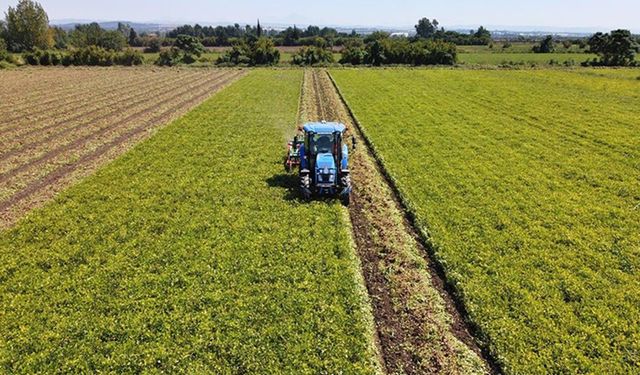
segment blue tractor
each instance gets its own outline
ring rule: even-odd
[[[300,160],[300,180],[302,193],[307,200],[314,196],[339,196],[345,205],[349,204],[352,189],[348,161],[349,156],[347,143],[343,140],[345,129],[344,124],[324,122],[320,123],[308,123],[303,126],[304,142],[299,148]]]

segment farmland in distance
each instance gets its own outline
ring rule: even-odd
[[[480,337],[505,372],[512,373],[633,373],[640,365],[640,296],[640,128],[637,109],[640,105],[640,86],[636,70],[522,71],[461,71],[400,69],[383,71],[335,70],[331,72],[394,182],[457,293]]]

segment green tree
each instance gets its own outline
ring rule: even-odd
[[[597,33],[592,36],[588,42],[591,52],[600,55],[599,65],[614,66],[628,66],[636,64],[635,59],[636,54],[640,49],[639,45],[633,38],[630,31],[619,29],[606,34],[601,33]]]
[[[310,66],[320,64],[324,64],[333,63],[334,59],[332,51],[329,49],[317,46],[305,46],[293,55],[292,64],[297,65],[305,66]]]
[[[68,47],[69,39],[68,33],[63,29],[60,27],[55,26],[51,28],[51,32],[53,36],[54,43],[54,47],[58,49],[65,49]]]
[[[40,4],[31,0],[19,0],[15,8],[9,7],[6,16],[7,29],[6,34],[9,47],[12,51],[19,52],[27,50],[32,50],[36,48],[43,49],[51,48],[53,44],[53,38],[49,28],[49,19],[47,14]]]
[[[83,48],[91,46],[97,46],[108,50],[117,51],[121,51],[127,44],[127,40],[121,31],[107,31],[101,28],[99,24],[95,23],[79,25],[70,33],[70,43],[77,48]]]
[[[6,23],[4,20],[0,20],[0,39],[3,39],[6,43],[7,36],[7,32]]]
[[[5,40],[2,38],[0,38],[0,61],[6,60],[9,56],[7,50],[7,48]]]
[[[125,37],[120,33],[116,31],[104,31],[101,36],[100,43],[97,45],[108,50],[117,51],[122,51],[125,47],[127,45],[127,41]]]
[[[367,51],[366,58],[365,62],[374,66],[380,66],[384,63],[386,58],[384,52],[384,48],[383,44],[381,40],[375,40],[367,45]]]
[[[383,31],[376,31],[366,36],[364,40],[365,43],[370,43],[374,41],[379,41],[387,39],[390,37],[390,33]]]
[[[364,47],[364,43],[359,39],[350,39],[345,45],[341,55],[340,64],[346,64],[359,65],[364,63],[366,56],[366,51]]]
[[[480,43],[485,44],[489,44],[492,40],[492,36],[491,32],[482,26],[480,26],[477,31],[473,34],[473,37]]]
[[[135,30],[136,29],[131,28],[129,32],[128,39],[128,44],[131,46],[135,46],[137,43],[138,34],[137,33]]]
[[[146,48],[144,50],[145,53],[156,53],[160,52],[162,44],[159,38],[155,37],[148,40]]]
[[[555,49],[553,37],[554,36],[548,35],[540,42],[540,44],[533,47],[533,52],[538,53],[552,53],[556,50]]]
[[[276,49],[272,39],[265,37],[260,37],[256,42],[251,45],[251,54],[250,56],[252,65],[275,65],[279,62],[280,54],[278,50]]]
[[[433,37],[438,30],[439,23],[435,18],[432,22],[427,18],[423,18],[419,20],[417,25],[415,25],[416,32],[418,37],[423,38],[429,38]]]
[[[192,36],[186,35],[179,35],[174,43],[174,47],[178,48],[183,54],[183,62],[188,64],[194,62],[196,58],[199,58],[205,51],[204,47],[198,38]]]
[[[128,37],[130,32],[131,28],[129,24],[121,23],[123,22],[118,22],[118,24],[117,31],[119,32],[126,38]]]

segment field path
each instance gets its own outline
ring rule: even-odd
[[[305,79],[300,117],[301,121],[338,121],[348,125],[348,138],[357,145],[350,158],[354,191],[350,208],[350,217],[367,287],[372,300],[377,329],[378,342],[387,373],[426,374],[454,374],[487,373],[489,369],[437,273],[420,242],[379,166],[371,154],[347,108],[342,101],[327,72],[322,70],[307,70],[305,74]]]
[[[60,75],[64,78],[55,87],[55,92],[66,93],[51,97],[39,103],[33,102],[34,92],[48,90],[30,83],[28,92],[17,91],[6,107],[7,118],[0,129],[0,228],[10,226],[32,209],[48,201],[59,191],[113,159],[152,134],[154,130],[178,117],[245,74],[242,70],[145,70],[103,69],[97,75],[95,70],[78,69],[75,73],[78,83],[57,70],[34,70],[31,79]],[[26,78],[18,75],[15,80],[22,83]],[[53,84],[47,79],[42,79],[43,84]]]

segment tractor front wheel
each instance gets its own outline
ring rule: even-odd
[[[350,194],[346,194],[341,196],[341,201],[343,205],[343,206],[348,207],[350,204]]]

